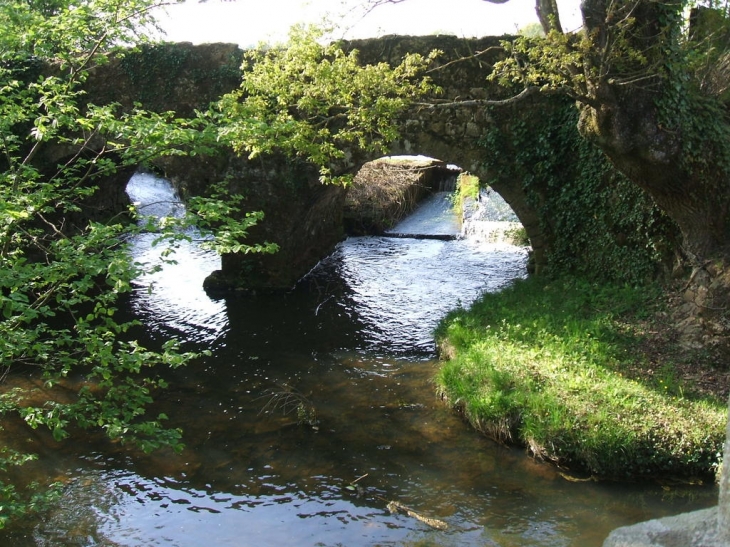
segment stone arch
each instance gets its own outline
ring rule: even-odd
[[[546,267],[550,242],[543,230],[537,211],[528,199],[520,180],[506,180],[491,173],[485,163],[484,145],[488,133],[495,123],[484,106],[473,105],[459,106],[456,101],[505,98],[506,90],[486,79],[501,54],[500,42],[506,37],[487,37],[476,39],[465,39],[454,36],[429,36],[423,37],[387,36],[381,38],[349,42],[348,46],[359,51],[361,60],[366,63],[381,62],[398,63],[405,53],[427,53],[437,48],[445,54],[439,59],[440,64],[428,74],[443,92],[429,100],[440,106],[416,105],[405,114],[401,122],[401,138],[390,145],[387,153],[393,155],[421,154],[453,163],[487,183],[509,204],[524,227],[533,249],[533,262],[536,274]],[[525,108],[540,110],[539,97],[524,101]]]
[[[483,160],[483,148],[479,144],[481,135],[468,135],[469,120],[463,124],[462,131],[450,134],[439,134],[429,130],[429,125],[437,122],[423,118],[417,119],[410,119],[406,121],[403,138],[391,146],[389,152],[394,155],[416,153],[435,158],[442,159],[459,166],[465,171],[476,176],[482,181],[488,182],[491,188],[501,196],[513,210],[525,229],[532,247],[535,273],[539,273],[547,264],[547,239],[544,235],[537,212],[529,203],[521,182],[517,180],[508,183],[496,177],[492,177]],[[486,132],[487,122],[477,129],[476,124],[472,131]]]

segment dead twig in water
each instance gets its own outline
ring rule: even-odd
[[[422,522],[435,529],[444,530],[448,529],[448,525],[443,521],[424,516],[397,501],[392,500],[387,502],[386,507],[391,514],[397,514],[398,512],[402,512],[409,516]],[[367,477],[369,475],[366,473],[350,483],[347,488],[351,490],[360,489],[360,485],[355,485],[359,481]],[[388,501],[386,499],[379,495],[374,496],[384,501]]]

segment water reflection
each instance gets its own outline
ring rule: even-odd
[[[434,349],[432,333],[438,322],[448,311],[460,305],[470,305],[483,291],[494,291],[525,273],[525,252],[513,246],[480,246],[468,240],[449,241],[366,237],[349,239],[304,280],[319,287],[340,286],[322,293],[337,295],[330,301],[322,300],[322,310],[332,306],[361,323],[360,338],[354,347],[406,354],[417,352],[432,353]]]
[[[184,372],[160,405],[185,431],[189,445],[182,455],[166,453],[130,457],[124,450],[105,447],[104,456],[87,457],[66,471],[72,478],[63,504],[34,530],[40,545],[173,545],[183,547],[206,545],[371,545],[548,546],[599,546],[612,527],[712,503],[712,489],[691,491],[702,498],[672,497],[660,487],[568,482],[551,466],[527,459],[521,451],[504,448],[478,436],[434,399],[429,381],[438,363],[428,360],[375,360],[355,354],[272,362],[209,360],[207,375],[193,368]],[[264,388],[283,381],[292,384],[316,406],[319,429],[297,424],[297,416],[262,412]],[[423,515],[447,522],[447,531],[437,531],[404,514],[390,514],[386,508],[388,500],[396,500]],[[354,490],[347,488],[362,476]],[[73,447],[66,447],[70,462]]]
[[[23,523],[19,528],[0,534],[0,543],[17,546],[149,546],[333,545],[362,546],[387,545],[597,547],[615,526],[712,505],[718,499],[714,488],[662,490],[658,485],[625,485],[567,482],[554,467],[528,459],[522,452],[497,445],[476,434],[435,398],[431,379],[436,370],[431,332],[440,316],[460,303],[467,305],[482,291],[495,290],[524,272],[525,253],[512,247],[479,247],[467,242],[370,238],[347,239],[290,293],[264,297],[235,296],[212,302],[193,281],[182,291],[164,288],[186,277],[204,276],[215,267],[193,247],[177,254],[180,265],[163,269],[151,294],[144,287],[150,280],[141,281],[132,308],[158,336],[180,335],[195,347],[210,347],[214,355],[170,374],[171,389],[160,395],[154,411],[169,414],[173,425],[184,429],[187,447],[181,455],[164,451],[146,456],[98,439],[83,446],[45,442],[49,452],[35,472],[64,477],[68,484],[62,502],[40,521]],[[292,393],[316,411],[316,427],[266,403],[281,392]],[[403,513],[391,514],[386,507],[394,499],[422,515],[445,521],[450,528],[441,532]],[[139,239],[136,256],[148,260],[144,239]]]
[[[203,279],[213,271],[220,268],[220,258],[216,253],[202,249],[199,244],[200,234],[192,230],[189,234],[193,241],[181,241],[172,257],[178,264],[165,264],[161,258],[165,246],[153,246],[156,234],[143,234],[134,238],[133,255],[135,260],[148,266],[161,265],[160,270],[137,280],[135,290],[131,300],[131,308],[136,315],[144,317],[146,326],[159,333],[172,330],[178,333],[190,342],[212,344],[226,332],[227,320],[224,302],[210,299],[202,289]],[[139,222],[145,222],[144,216],[163,217],[181,217],[184,213],[184,208],[169,182],[150,173],[136,173],[128,183],[127,192],[131,200],[136,203],[143,217]]]

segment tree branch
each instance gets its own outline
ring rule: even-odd
[[[458,107],[505,106],[517,103],[530,97],[537,94],[562,94],[587,105],[594,107],[600,106],[599,102],[589,97],[575,93],[575,91],[567,87],[555,88],[549,88],[534,86],[526,87],[526,88],[516,95],[505,99],[498,99],[448,100],[429,102],[423,102],[413,103],[414,106],[436,109]]]
[[[431,108],[469,107],[478,106],[502,106],[515,103],[525,99],[528,97],[539,93],[540,88],[536,87],[526,87],[523,91],[516,95],[507,99],[498,100],[486,99],[462,100],[454,100],[442,102],[422,103],[414,103],[415,106]]]
[[[484,55],[492,51],[499,50],[504,51],[504,48],[501,46],[492,46],[482,51],[478,51],[469,56],[465,56],[455,59],[437,67],[428,70],[426,73],[430,73],[438,71],[443,69],[451,65],[462,62],[478,58],[479,56]]]

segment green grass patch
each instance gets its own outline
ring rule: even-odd
[[[644,325],[658,303],[658,289],[596,285],[579,281],[559,281],[530,278],[496,294],[487,294],[468,310],[455,310],[440,325],[436,335],[445,354],[450,357],[437,376],[438,389],[451,405],[460,410],[475,428],[502,442],[525,445],[535,456],[604,478],[629,478],[667,476],[707,476],[715,473],[721,461],[727,415],[727,402],[715,397],[694,393],[691,385],[676,385],[667,390],[667,375],[642,375],[640,371],[645,368],[647,343],[638,325]]]

